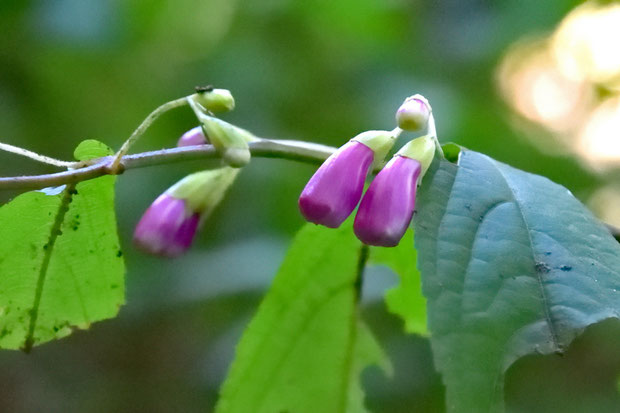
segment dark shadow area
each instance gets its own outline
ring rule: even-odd
[[[530,355],[519,360],[509,368],[506,378],[506,395],[507,411],[511,413],[616,413],[620,411],[620,394],[618,390],[618,382],[620,371],[620,320],[610,319],[585,329],[582,335],[576,338],[563,355]]]

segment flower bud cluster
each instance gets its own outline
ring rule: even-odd
[[[370,185],[366,193],[362,196],[365,181],[371,165],[380,165],[394,142],[399,129],[420,130],[426,127],[431,116],[430,106],[420,94],[407,99],[399,109],[396,116],[399,127],[394,132],[380,131],[368,131],[357,136],[341,147],[326,160],[309,181],[300,195],[299,204],[300,211],[307,221],[333,228],[340,226],[359,204],[358,210],[354,221],[354,233],[364,244],[389,247],[397,245],[408,227],[414,212],[417,186],[432,161],[435,151],[435,136],[429,135],[412,140],[400,149],[377,175]]]
[[[396,112],[398,127],[392,131],[373,130],[361,133],[342,146],[325,161],[306,185],[299,199],[299,208],[305,219],[311,222],[333,228],[339,227],[358,206],[354,224],[354,233],[365,244],[381,246],[397,246],[408,227],[414,212],[417,187],[433,159],[436,148],[431,109],[426,100],[418,94],[407,99]],[[212,113],[228,111],[234,109],[234,100],[229,91],[222,89],[204,88],[186,99],[202,124],[182,134],[177,143],[178,147],[211,144],[220,154],[225,166],[188,175],[159,196],[141,217],[134,234],[134,244],[143,251],[160,256],[175,257],[188,250],[203,221],[219,203],[243,166],[250,161],[249,142],[257,140],[251,133],[214,117]],[[364,183],[371,168],[379,169],[402,130],[421,130],[427,127],[431,134],[412,140],[402,147],[379,172],[363,196]]]
[[[248,132],[210,115],[213,113],[229,111],[234,108],[234,99],[228,90],[207,88],[189,97],[188,101],[194,110],[202,124],[184,133],[177,142],[177,147],[211,144],[221,153],[226,166],[219,168],[190,174],[171,187],[156,199],[146,211],[139,222],[134,233],[134,244],[141,250],[148,253],[168,257],[177,257],[189,249],[198,230],[204,220],[220,202],[228,189],[233,183],[242,166],[249,162],[249,153],[247,142],[255,138]]]

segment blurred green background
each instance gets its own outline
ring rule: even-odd
[[[598,169],[558,136],[567,136],[522,111],[501,90],[511,78],[501,79],[502,60],[524,39],[547,37],[579,2],[562,0],[457,0],[431,1],[381,0],[300,1],[284,0],[1,0],[0,11],[0,141],[68,160],[80,139],[99,139],[116,149],[147,114],[163,102],[189,94],[196,85],[213,84],[233,91],[238,108],[222,117],[263,137],[307,140],[338,146],[362,130],[394,128],[394,112],[407,95],[423,93],[433,106],[441,142],[456,142],[522,169],[546,176],[568,188],[609,222],[620,220],[617,159]],[[315,167],[281,160],[254,159],[202,231],[192,252],[172,262],[141,255],[131,247],[132,228],[154,197],[189,172],[205,167],[204,161],[131,170],[117,181],[117,213],[127,265],[127,303],[119,317],[39,348],[29,355],[13,352],[0,352],[0,412],[211,412],[239,337],[269,284],[295,231],[303,224],[295,201]],[[574,343],[566,356],[529,356],[513,365],[507,377],[507,404],[510,412],[620,412],[617,377],[620,366],[620,323],[608,322],[594,327]],[[397,367],[393,380],[372,369],[364,373],[367,403],[373,412],[443,412],[443,391],[440,377],[434,372],[428,340],[401,335],[401,321],[387,314],[380,296],[397,278],[385,269],[369,270],[364,293],[364,316]],[[174,146],[180,134],[197,124],[190,110],[183,107],[163,116],[133,150],[148,150]],[[0,174],[4,176],[54,171],[28,160],[0,152]],[[590,82],[596,100],[615,96],[618,90],[598,80]],[[0,191],[0,202],[5,202],[17,193]]]

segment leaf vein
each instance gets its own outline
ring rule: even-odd
[[[549,329],[554,348],[557,349],[561,349],[553,316],[550,310],[550,304],[545,287],[542,274],[538,271],[534,271],[536,280],[537,280],[540,291],[544,316]],[[509,182],[508,178],[498,166],[496,162],[492,160],[491,163],[502,177],[510,193],[521,218],[526,231],[534,264],[538,262],[531,233],[532,231],[529,226],[519,200],[516,193],[507,182]]]
[[[74,193],[76,184],[72,183],[67,185],[63,192],[62,198],[50,232],[50,235],[38,275],[33,306],[30,311],[30,317],[28,331],[22,349],[26,352],[30,352],[34,343],[34,333],[39,313],[39,308],[42,296],[44,285],[52,254],[57,238],[60,234],[60,230]]]

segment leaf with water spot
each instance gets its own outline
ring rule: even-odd
[[[476,152],[462,150],[457,165],[444,160],[436,159],[424,180],[418,199],[419,213],[415,221],[415,240],[425,295],[428,301],[429,328],[436,366],[443,375],[449,412],[503,412],[503,383],[505,370],[518,358],[527,354],[560,352],[589,325],[620,315],[620,246],[605,227],[566,189],[544,178],[515,169]]]
[[[371,364],[378,364],[386,368],[390,367],[380,348],[359,318],[357,290],[358,265],[362,246],[353,234],[351,220],[336,230],[308,224],[298,234],[256,315],[245,332],[237,349],[237,354],[225,383],[216,409],[216,413],[278,413],[282,412],[301,413],[360,413],[366,411],[363,405],[363,394],[359,381],[361,370]]]
[[[74,328],[87,328],[90,323],[115,316],[124,301],[124,264],[117,234],[114,206],[114,189],[115,177],[106,176],[72,185],[25,193],[0,208],[0,348],[29,350],[32,346],[69,335]],[[102,143],[90,140],[81,143],[75,151],[76,159],[83,160],[108,155],[111,151]]]

